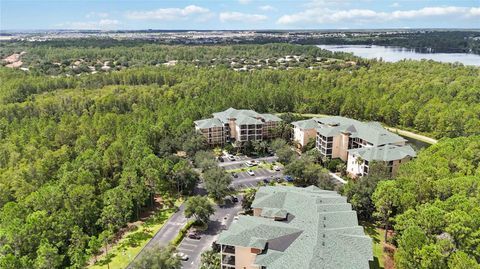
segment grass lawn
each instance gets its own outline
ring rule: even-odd
[[[380,229],[375,227],[373,224],[369,223],[361,223],[365,230],[365,233],[372,238],[373,242],[373,254],[374,258],[373,262],[370,262],[370,268],[373,269],[384,269],[385,260],[383,250],[384,236],[384,232]]]
[[[175,211],[175,209],[164,209],[159,211],[142,224],[135,229],[126,233],[114,246],[109,249],[108,256],[99,257],[99,260],[95,264],[87,267],[93,269],[104,269],[108,268],[107,264],[108,260],[110,268],[125,268],[155,234]],[[178,199],[175,203],[176,207],[181,204],[182,200]]]

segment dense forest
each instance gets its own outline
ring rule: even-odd
[[[43,75],[76,75],[95,71],[102,72],[106,69],[116,71],[132,67],[155,66],[169,63],[170,61],[202,67],[212,67],[216,66],[229,67],[249,67],[249,69],[278,68],[286,69],[290,67],[315,68],[325,67],[329,69],[338,69],[345,66],[344,61],[355,60],[357,65],[364,65],[365,61],[350,54],[319,49],[314,46],[300,46],[288,44],[248,45],[222,46],[215,45],[207,46],[185,46],[177,45],[173,46],[139,41],[120,41],[112,39],[86,39],[84,40],[58,40],[42,42],[6,42],[0,43],[0,58],[4,58],[15,53],[27,52],[21,56],[22,67],[29,68],[29,73]],[[302,56],[297,60],[288,62],[282,58],[293,55]],[[96,42],[100,46],[95,46]]]
[[[220,66],[201,68],[186,63],[171,67],[138,67],[112,72],[70,77],[54,77],[32,74],[0,67],[0,235],[0,268],[82,268],[95,249],[96,242],[138,217],[139,210],[148,205],[154,193],[169,195],[190,192],[198,178],[188,161],[175,155],[178,150],[186,150],[190,156],[204,147],[201,139],[192,134],[193,121],[229,107],[248,108],[263,112],[325,113],[381,122],[420,131],[439,138],[480,135],[480,77],[478,68],[424,61],[406,61],[390,63],[372,61],[357,69],[321,70],[296,69],[290,70],[258,70],[250,72],[237,72]],[[381,187],[373,199],[380,207],[385,188],[402,194],[386,213],[394,212],[399,246],[398,257],[400,268],[443,268],[457,259],[473,263],[475,258],[479,261],[478,186],[480,154],[479,141],[477,137],[446,139],[424,151],[416,160],[405,166],[398,180]],[[424,213],[427,220],[431,212],[440,221],[430,228],[413,216]],[[438,267],[425,261],[428,254],[443,255]],[[448,253],[441,248],[445,246],[438,236],[451,238]],[[422,235],[422,241],[412,242],[411,238]],[[313,46],[301,50],[319,50]],[[224,48],[228,52],[236,49]]]
[[[395,258],[397,268],[480,268],[480,139],[480,135],[467,138],[444,139],[419,154],[418,158],[402,167],[400,175],[394,180],[381,181],[373,194],[373,199],[380,217],[385,220],[392,219],[396,233],[394,239],[395,243],[398,247]]]

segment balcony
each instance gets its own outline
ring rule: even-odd
[[[231,254],[235,254],[235,247],[233,246],[223,245],[222,248],[222,252],[225,253]]]
[[[222,264],[229,265],[235,265],[235,256],[225,255],[223,255],[222,258]]]

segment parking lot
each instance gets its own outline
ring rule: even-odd
[[[277,164],[281,167],[280,171],[275,171],[270,169],[270,167],[262,167],[258,164],[268,164],[275,163],[278,157],[274,156],[271,156],[255,158],[248,157],[243,155],[239,156],[234,156],[235,160],[231,160],[225,155],[221,158],[223,158],[223,162],[218,161],[218,165],[223,168],[227,171],[232,172],[232,169],[235,176],[232,175],[232,182],[230,187],[236,189],[248,188],[256,186],[258,182],[265,181],[269,181],[273,180],[278,177],[283,177],[283,167],[279,164]],[[257,165],[249,167],[244,163],[254,160],[257,164]],[[246,170],[252,170],[254,174],[252,175],[248,174]]]
[[[229,203],[225,206],[221,207],[216,206],[214,215],[211,216],[208,228],[205,232],[199,232],[200,239],[192,239],[187,236],[184,238],[177,248],[177,251],[184,253],[188,256],[188,260],[181,262],[183,269],[190,269],[199,268],[201,253],[209,249],[214,241],[215,241],[222,230],[222,228],[228,228],[232,223],[234,218],[241,209],[241,197],[238,196],[239,201],[235,203]]]

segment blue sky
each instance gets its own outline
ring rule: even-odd
[[[98,29],[103,30],[126,29],[295,29],[360,29],[389,28],[480,28],[480,0],[351,0],[211,0],[207,1],[161,0],[138,1],[110,0],[1,0],[0,5],[0,30],[53,29]]]

